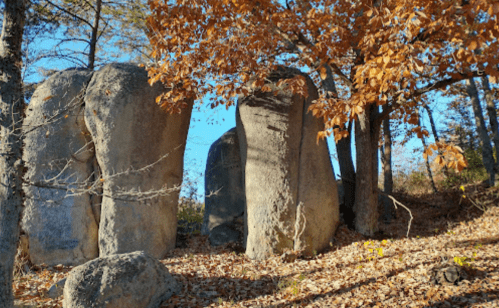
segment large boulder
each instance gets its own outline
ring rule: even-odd
[[[177,220],[176,216],[179,192],[183,174],[183,158],[192,108],[192,102],[179,114],[167,114],[155,103],[156,97],[168,90],[160,82],[150,87],[146,70],[133,64],[111,64],[105,66],[94,74],[85,96],[85,120],[95,145],[96,157],[102,173],[103,193],[99,231],[99,248],[101,256],[143,250],[157,258],[162,258],[167,251],[175,247]]]
[[[264,259],[275,253],[280,253],[287,249],[301,251],[305,255],[310,255],[327,247],[339,223],[339,210],[336,184],[326,141],[321,139],[317,144],[317,133],[325,128],[322,120],[314,117],[307,111],[311,104],[318,96],[317,90],[309,77],[296,69],[280,68],[269,75],[265,84],[268,91],[253,89],[252,95],[240,99],[237,107],[236,124],[240,145],[244,174],[247,223],[246,254],[253,259]],[[305,83],[307,97],[292,93],[286,79],[301,78]]]
[[[86,187],[93,178],[94,149],[83,119],[83,94],[93,73],[83,70],[69,70],[54,74],[36,89],[27,108],[24,124],[25,143],[23,157],[27,170],[25,176],[26,183],[23,187],[26,197],[22,226],[29,239],[29,255],[33,263],[53,265],[57,264],[74,265],[81,264],[98,256],[98,210],[92,207],[92,196],[80,190]],[[100,203],[93,198],[94,204]]]
[[[114,308],[132,308],[139,307],[148,308],[159,307],[162,301],[167,300],[175,293],[180,291],[180,286],[169,273],[165,265],[142,251],[123,254],[117,254],[96,259],[74,268],[69,274],[65,283],[63,293],[63,308],[87,308],[91,307]]]
[[[202,227],[202,233],[209,236],[211,245],[218,245],[238,240],[239,236],[239,232],[237,229],[238,221],[243,219],[245,207],[245,200],[239,144],[236,127],[228,131],[212,144],[210,148],[207,160],[205,174],[205,210],[204,219]]]

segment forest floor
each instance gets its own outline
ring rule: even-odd
[[[375,238],[365,238],[341,224],[329,249],[309,259],[299,259],[290,263],[285,263],[279,255],[264,261],[254,261],[247,258],[238,247],[230,246],[211,248],[205,236],[191,236],[185,239],[184,248],[176,248],[162,262],[183,286],[181,292],[163,303],[162,307],[499,307],[499,188],[486,189],[479,185],[468,185],[465,190],[466,198],[462,198],[462,192],[457,190],[437,194],[407,195],[398,194],[395,198],[411,209],[413,217],[409,237],[406,237],[409,218],[408,212],[399,207],[396,218],[389,224],[380,224],[380,231]],[[59,266],[50,268],[37,268],[25,275],[16,277],[14,284],[17,307],[62,307],[62,296],[52,299],[45,297],[49,287],[67,275],[71,268]],[[459,268],[461,277],[459,283],[435,284],[431,276],[434,269],[449,266]],[[485,210],[477,209],[483,206]]]

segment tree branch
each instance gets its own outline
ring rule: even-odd
[[[350,89],[352,89],[353,85],[353,83],[341,70],[335,63],[331,63],[331,60],[329,64],[329,65],[336,74],[337,74],[339,78],[345,82]]]
[[[412,219],[413,221],[413,216],[411,210],[404,205],[398,201],[391,195],[384,192],[379,189],[378,188],[378,193],[382,193],[381,194],[386,196],[391,199],[396,210],[398,210],[397,205],[401,206],[402,207],[408,211],[410,216],[410,219],[408,223],[408,229],[406,235],[406,237],[409,237],[409,235]]]
[[[91,27],[93,26],[88,21],[73,13],[55,4],[49,0],[47,0],[47,4],[48,3],[61,11],[73,17],[90,26]]]
[[[473,77],[479,77],[483,73],[476,71],[465,74],[461,73],[456,73],[460,76],[456,78],[450,78],[427,84],[426,86],[417,89],[413,92],[406,98],[401,96],[404,94],[402,92],[394,98],[388,107],[380,113],[376,120],[376,124],[380,125],[383,120],[397,107],[401,105],[399,102],[405,102],[412,99],[416,98],[426,93],[434,90],[438,90],[446,87],[462,80]]]

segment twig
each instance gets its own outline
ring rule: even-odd
[[[485,206],[481,207],[474,201],[469,197],[468,196],[468,201],[469,199],[473,206],[474,206],[480,210],[484,212],[486,211],[486,207]],[[461,200],[464,198],[461,198],[460,202],[461,204]]]
[[[396,210],[398,210],[397,205],[401,206],[402,207],[408,211],[410,215],[410,219],[408,223],[408,230],[406,236],[407,237],[409,237],[409,235],[412,219],[413,221],[413,217],[412,213],[409,208],[404,205],[400,202],[395,199],[392,195],[385,193],[380,190],[377,191],[391,199]]]
[[[51,168],[54,169],[60,169],[55,176],[34,181],[25,178],[23,181],[24,185],[29,186],[66,191],[65,197],[70,197],[79,196],[87,194],[111,198],[111,199],[132,202],[144,201],[167,196],[174,192],[180,191],[183,185],[176,185],[172,187],[168,187],[164,186],[156,189],[152,189],[145,191],[141,191],[140,188],[125,188],[112,185],[112,181],[116,178],[129,176],[132,174],[139,174],[148,172],[162,161],[167,158],[170,153],[166,153],[153,163],[147,165],[137,169],[130,167],[123,171],[103,177],[95,174],[95,171],[85,179],[81,180],[76,172],[71,173],[71,165],[77,161],[73,158],[67,160],[64,166],[60,168]],[[89,142],[75,153],[75,156],[93,143]],[[110,182],[109,186],[102,189],[104,182]],[[54,164],[58,166],[59,162],[51,161],[48,165]],[[174,151],[179,149],[180,145],[171,150]]]

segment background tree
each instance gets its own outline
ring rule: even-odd
[[[429,179],[434,193],[438,193],[438,190],[436,186],[432,170],[431,168],[430,159],[428,155],[425,155],[425,163],[428,174]],[[427,135],[427,132],[426,134],[422,134],[420,138],[425,152],[427,151],[428,147],[425,139]],[[421,127],[421,120],[419,116],[419,111],[418,113],[418,127]]]
[[[476,127],[474,124],[471,107],[471,103],[469,98],[461,86],[462,93],[452,98],[452,101],[448,104],[449,112],[446,118],[445,128],[442,133],[445,140],[456,144],[463,149],[477,150],[479,146],[478,141],[479,138],[477,134]],[[451,88],[457,88],[456,86]]]
[[[433,136],[436,143],[440,143],[441,142],[434,118],[433,113],[430,107],[427,103],[423,103],[423,107],[425,110],[427,114],[429,120],[432,133]],[[447,175],[448,173],[448,169],[446,165],[444,165],[443,168],[444,174]],[[443,154],[441,150],[440,151],[439,149],[438,154],[442,156]]]
[[[312,108],[313,114],[324,119],[327,129],[320,137],[335,133],[335,137],[347,135],[346,124],[355,121],[357,164],[355,201],[354,210],[356,214],[355,227],[362,234],[371,235],[377,231],[377,192],[378,142],[381,122],[392,112],[399,110],[405,113],[407,121],[417,124],[415,99],[427,92],[444,88],[458,81],[479,75],[477,64],[495,81],[497,77],[498,22],[499,4],[493,1],[474,0],[461,3],[453,1],[319,1],[288,1],[284,4],[277,1],[231,1],[198,0],[189,2],[181,1],[151,1],[150,38],[158,65],[150,68],[151,82],[161,81],[174,88],[159,99],[165,108],[172,112],[180,110],[183,97],[210,97],[213,107],[221,104],[234,105],[237,95],[248,95],[252,89],[244,85],[252,75],[258,77],[253,86],[261,86],[266,75],[278,65],[294,66],[309,72],[318,84],[333,75],[338,91],[322,91],[321,97]],[[461,170],[466,165],[458,150],[452,152],[457,160],[449,164]],[[469,36],[467,30],[472,23],[476,35]],[[294,84],[296,93],[300,93],[300,80]],[[387,106],[383,112],[378,111],[381,104]],[[443,148],[452,149],[449,145],[438,145]],[[480,55],[473,52],[481,47]],[[475,24],[478,15],[481,22]]]
[[[45,75],[49,74],[54,70],[46,60],[58,60],[63,67],[83,67],[93,69],[93,67],[109,61],[116,61],[116,58],[141,62],[147,61],[150,52],[146,35],[146,15],[149,9],[143,0],[108,1],[98,0],[93,2],[82,0],[35,0],[30,2],[28,13],[28,27],[32,21],[37,21],[38,31],[28,31],[24,45],[24,51],[26,67],[31,74],[40,72]],[[40,45],[48,47],[40,49]],[[38,72],[33,69],[38,68]]]
[[[0,190],[0,307],[12,307],[12,283],[14,258],[19,237],[19,222],[22,205],[22,138],[21,129],[24,106],[24,95],[29,98],[34,90],[33,84],[23,83],[23,79],[36,73],[36,67],[49,72],[53,69],[40,62],[49,59],[66,60],[74,66],[92,68],[120,52],[126,50],[128,59],[145,59],[147,52],[147,39],[145,35],[145,17],[147,8],[143,1],[135,0],[116,2],[107,2],[99,0],[93,4],[87,1],[76,1],[41,0],[23,1],[7,0],[0,3],[3,14],[0,18],[3,24],[0,51],[0,70],[2,79],[0,83],[0,125],[1,137],[0,164],[2,183]],[[78,41],[83,43],[82,51],[77,50],[73,44]],[[40,48],[42,41],[44,46],[51,45],[48,41],[54,42],[54,49]],[[110,49],[111,53],[103,53]],[[69,49],[67,44],[72,45]]]
[[[3,24],[0,43],[0,153],[1,184],[0,189],[0,307],[13,308],[12,286],[14,261],[19,235],[19,225],[22,206],[22,174],[23,170],[22,157],[22,138],[21,129],[24,106],[21,75],[22,63],[21,49],[25,19],[25,2],[21,0],[5,0],[5,5],[3,13]]]
[[[469,96],[473,110],[475,119],[475,122],[479,137],[479,141],[482,155],[483,163],[489,175],[489,185],[494,186],[495,182],[494,160],[493,155],[490,139],[488,135],[486,124],[484,118],[479,96],[477,88],[475,82],[473,78],[465,79],[465,87],[466,91]]]
[[[385,194],[391,195],[393,192],[393,177],[392,154],[392,145],[393,145],[391,129],[390,120],[389,116],[383,120],[383,144],[381,148],[381,158],[383,174],[383,190]],[[392,202],[387,196],[383,196],[384,219],[386,223],[390,223],[392,217],[391,212],[392,206]]]
[[[490,85],[488,76],[485,75],[481,77],[484,94],[484,99],[486,103],[486,108],[490,123],[490,127],[492,132],[492,139],[494,143],[495,153],[495,173],[499,173],[499,127],[496,109],[496,106],[494,102],[494,96]]]
[[[490,91],[486,90],[486,84],[483,83],[483,79],[488,77],[484,75],[480,80],[482,80],[481,87],[478,87],[474,79],[471,78],[463,83],[456,83],[443,94],[452,101],[449,105],[447,119],[450,120],[445,131],[446,139],[455,139],[461,148],[468,152],[469,156],[473,152],[478,151],[481,157],[480,162],[485,168],[489,176],[488,181],[490,186],[495,178],[495,162],[493,150],[489,133],[494,138],[494,122],[497,122],[497,114],[494,114],[495,107],[488,109],[493,109],[492,112],[487,112],[490,124],[490,130],[486,124],[486,118],[483,112],[482,99],[492,101],[493,106],[493,91],[489,87]]]

